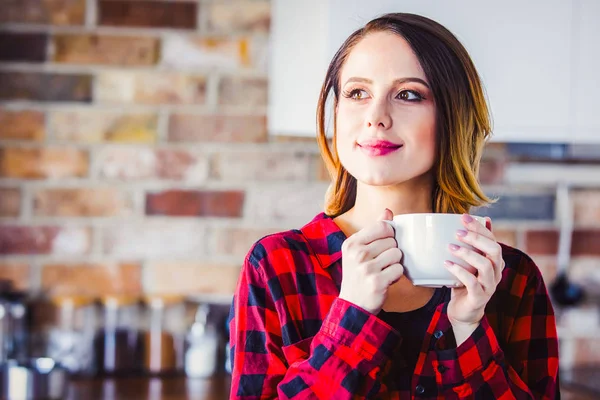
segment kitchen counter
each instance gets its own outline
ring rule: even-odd
[[[107,378],[79,379],[71,381],[67,394],[66,400],[188,400],[225,400],[229,399],[230,376],[224,376],[205,379],[191,379],[184,377],[147,378],[142,377],[122,378]]]
[[[207,379],[190,379],[183,377],[151,378],[109,378],[79,379],[71,382],[66,400],[204,400],[225,400],[229,399],[230,375]],[[565,376],[565,381],[561,385],[563,400],[589,400],[598,399],[600,395],[600,389],[597,384],[600,380],[600,366],[599,368],[581,369]],[[589,384],[596,385],[597,393]]]

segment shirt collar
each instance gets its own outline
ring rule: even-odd
[[[320,264],[324,268],[328,268],[336,262],[340,260],[342,255],[341,248],[342,244],[346,237],[337,224],[332,220],[334,219],[324,213],[320,213],[309,223],[302,228],[301,231],[307,240],[309,245],[313,250]]]

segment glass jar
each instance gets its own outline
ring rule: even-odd
[[[139,328],[139,318],[140,314],[139,301],[137,297],[129,296],[109,295],[101,298],[101,322],[100,327],[97,331],[94,340],[94,349],[97,371],[102,375],[131,375],[141,372],[141,359],[143,351],[143,345]]]
[[[72,374],[77,375],[90,375],[94,373],[94,363],[93,340],[96,324],[96,311],[93,298],[84,296],[65,296],[51,297],[50,302],[54,316],[48,329],[46,355],[54,360]]]
[[[194,378],[205,378],[214,376],[220,374],[221,339],[214,323],[209,320],[210,308],[208,304],[201,303],[196,305],[194,320],[189,329],[186,336],[185,371],[187,377]]]
[[[143,366],[146,373],[153,375],[176,374],[183,371],[183,355],[185,335],[185,305],[181,296],[150,295],[144,298],[144,324],[143,335],[144,351]]]

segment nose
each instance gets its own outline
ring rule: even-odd
[[[386,130],[392,127],[392,119],[388,107],[387,101],[381,99],[380,101],[376,101],[372,102],[371,106],[367,115],[366,122],[368,128],[382,129]]]

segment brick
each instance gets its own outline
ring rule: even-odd
[[[0,261],[0,279],[5,280],[10,280],[15,288],[19,290],[26,290],[30,288],[30,266],[26,263],[18,262]]]
[[[18,217],[20,213],[21,205],[21,192],[19,188],[0,188],[0,217]]]
[[[61,141],[82,142],[112,142],[135,143],[153,143],[157,141],[158,119],[157,114],[125,114],[121,112],[87,110],[83,111],[57,111],[50,115],[50,130],[53,137]]]
[[[317,214],[323,211],[324,199],[326,191],[328,185],[323,183],[309,184],[292,184],[281,183],[269,185],[256,185],[249,190],[247,194],[247,204],[245,210],[247,216],[251,217],[252,221],[264,223],[276,223],[291,227],[297,228],[307,223]]]
[[[14,289],[23,291],[30,289],[30,275],[31,269],[29,264],[20,262],[0,261],[0,280],[6,281],[10,281]]]
[[[565,385],[561,385],[560,391],[562,400],[596,400],[595,395],[582,392],[580,389],[571,387],[565,387]]]
[[[59,63],[134,66],[145,66],[154,65],[158,60],[160,44],[158,38],[148,37],[117,36],[90,34],[61,34],[53,37],[54,53],[54,61]]]
[[[0,72],[0,100],[18,100],[68,102],[91,102],[92,80],[91,75],[79,74],[35,73],[7,72]]]
[[[252,68],[266,73],[268,61],[268,43],[266,37],[251,37],[247,36],[237,37],[218,36],[210,37],[194,37],[179,35],[169,35],[163,42],[161,64],[167,67],[176,69],[209,68],[216,68],[222,71],[233,70],[241,68]],[[185,53],[185,57],[180,56]]]
[[[526,246],[526,253],[530,254],[549,255],[553,255],[557,254],[559,242],[559,232],[555,230],[531,230],[526,232],[525,238]]]
[[[265,151],[221,152],[215,155],[213,164],[212,175],[213,178],[228,181],[243,181],[252,180],[275,181],[308,181],[312,176],[312,159],[309,153],[299,151],[295,152],[270,150]]]
[[[188,216],[225,217],[229,217],[233,218],[242,216],[245,194],[243,191],[207,191],[185,190],[170,190],[166,191],[146,194],[146,215]]]
[[[573,232],[572,243],[572,248],[571,253],[576,256],[587,256],[591,255],[596,256],[600,256],[600,230],[580,229],[582,230],[576,230]]]
[[[26,226],[2,225],[0,228],[0,254],[6,255],[13,254],[34,255],[38,254],[67,255],[84,255],[89,253],[91,246],[91,230],[83,227],[36,226]]]
[[[538,230],[536,231],[528,231],[526,234],[527,252],[533,254],[557,254],[559,243],[559,232],[555,230]],[[600,255],[600,247],[596,244],[600,243],[600,230],[588,230],[578,229],[573,232],[571,244],[571,254],[575,256],[581,256],[592,255],[596,256]]]
[[[167,294],[200,294],[233,295],[239,275],[240,270],[239,266],[208,264],[197,262],[153,262],[145,267],[144,288],[144,292]]]
[[[0,177],[24,179],[53,179],[86,177],[88,172],[89,158],[87,152],[75,149],[64,148],[25,148],[10,147],[6,148],[0,148]]]
[[[493,158],[502,158],[506,157],[508,153],[507,144],[500,142],[486,142],[484,149],[483,157],[486,158],[492,157]]]
[[[495,229],[493,225],[493,220],[492,223],[492,229],[495,237],[498,242],[505,244],[512,247],[517,247],[517,235],[516,231],[507,229]]]
[[[129,223],[106,227],[103,232],[103,249],[104,253],[113,257],[147,259],[157,258],[171,260],[175,258],[191,258],[195,259],[206,253],[206,228],[200,222],[176,221],[152,221],[141,224]]]
[[[189,2],[153,1],[99,0],[98,7],[98,21],[99,25],[130,27],[178,28],[183,29],[196,29],[197,3]]]
[[[549,287],[556,277],[557,273],[557,260],[555,256],[551,256],[531,255],[533,261],[535,262],[541,273],[544,281],[547,287]]]
[[[48,35],[41,33],[22,33],[0,32],[0,61],[21,62],[42,62],[46,60],[48,41]]]
[[[141,293],[141,268],[140,264],[118,263],[109,263],[105,264],[47,264],[42,267],[42,288],[48,295],[84,295],[97,296],[109,294],[131,294],[135,295]]]
[[[198,75],[181,74],[166,72],[122,72],[107,71],[98,73],[95,96],[97,101],[110,103],[171,104],[204,104],[206,99],[206,77]]]
[[[600,296],[600,257],[574,257],[569,266],[569,278],[574,282],[580,285],[584,288],[588,295],[596,296]]]
[[[210,236],[214,244],[210,246],[212,251],[216,254],[221,255],[235,256],[243,259],[249,251],[254,243],[265,236],[283,230],[274,228],[267,229],[235,227],[217,227],[210,231]]]
[[[600,227],[600,190],[593,190],[577,190],[572,192],[572,199],[574,210],[574,221],[577,226],[586,226],[584,227],[595,226]]]
[[[582,366],[591,367],[597,369],[600,364],[600,338],[578,338],[574,345],[575,345],[575,351],[574,358],[575,362],[574,367],[584,367]]]
[[[105,147],[98,152],[97,161],[100,176],[105,179],[130,180],[160,179],[198,183],[206,181],[209,174],[209,162],[207,156],[196,151],[185,150],[130,147]]]
[[[550,221],[554,221],[555,198],[553,194],[528,194],[524,195],[516,194],[507,194],[500,197],[496,203],[488,207],[475,208],[473,211],[479,215],[487,216],[497,220],[521,220]]]
[[[316,180],[323,182],[331,182],[331,178],[328,170],[325,163],[321,157],[320,156],[316,162]]]
[[[271,5],[269,1],[231,1],[229,2],[218,2],[210,3],[208,22],[209,29],[222,32],[241,31],[257,31],[266,32],[270,29]]]
[[[263,107],[267,105],[268,95],[268,82],[266,78],[250,77],[226,77],[221,80],[219,86],[219,104],[229,106]]]
[[[29,140],[40,141],[44,139],[45,133],[45,117],[42,112],[27,110],[16,110],[0,109],[0,139],[23,140]]]
[[[480,164],[480,169],[478,178],[481,184],[488,185],[501,184],[504,180],[504,171],[506,163],[505,160],[497,159],[489,159],[483,158]]]
[[[207,115],[173,114],[169,121],[169,140],[175,142],[215,142],[228,143],[237,142],[266,142],[268,137],[267,132],[267,121],[265,116],[239,115]]]
[[[86,0],[2,0],[2,13],[0,13],[0,23],[12,22],[63,25],[82,25],[85,20]]]
[[[127,193],[111,188],[76,188],[72,189],[42,189],[37,191],[34,195],[34,200],[33,211],[36,216],[55,217],[98,217],[121,216],[129,216],[133,214],[133,200],[131,194]]]

